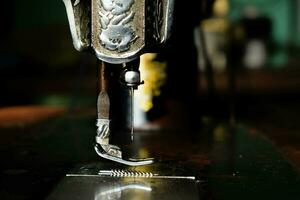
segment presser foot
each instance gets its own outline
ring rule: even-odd
[[[101,146],[103,145],[95,144],[94,148],[95,148],[96,153],[101,157],[112,161],[120,163],[131,166],[139,166],[152,164],[154,161],[154,159],[153,158],[141,159],[134,159],[130,158],[127,160],[123,159],[122,157],[118,157],[114,155],[111,155],[109,152],[105,151]],[[117,151],[114,149],[110,149],[110,151],[115,152]],[[119,152],[121,151],[119,150],[118,150]],[[112,144],[111,146],[113,146]],[[114,147],[116,147],[115,145]]]
[[[153,158],[141,159],[134,159],[130,158],[126,159],[123,159],[121,149],[117,146],[109,144],[110,126],[110,120],[106,119],[98,119],[96,124],[98,128],[97,130],[96,143],[94,147],[96,152],[100,157],[113,161],[127,165],[132,166],[139,166],[152,164],[155,160]]]

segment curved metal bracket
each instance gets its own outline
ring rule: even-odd
[[[73,44],[76,50],[81,51],[86,50],[90,47],[91,43],[90,36],[91,31],[90,30],[90,26],[91,4],[91,0],[63,0],[67,13],[68,20],[71,33],[73,41]]]

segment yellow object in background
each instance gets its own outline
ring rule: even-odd
[[[163,62],[155,61],[157,54],[152,53],[148,53],[141,56],[140,67],[141,75],[141,79],[145,82],[139,89],[135,94],[136,95],[137,95],[140,100],[139,105],[141,109],[145,111],[149,111],[153,106],[153,97],[158,96],[161,94],[161,86],[165,83],[166,79],[166,62]]]

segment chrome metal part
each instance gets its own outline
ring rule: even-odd
[[[139,68],[140,59],[135,59],[137,60],[128,63],[124,63],[123,66],[123,72],[121,73],[120,80],[121,83],[129,88],[129,90],[130,96],[129,94],[130,100],[130,117],[131,137],[132,142],[134,139],[134,116],[133,112],[134,98],[134,90],[138,88],[138,86],[144,83],[144,81],[141,81],[140,77],[140,73]]]
[[[84,50],[91,46],[94,50],[97,58],[105,62],[117,64],[126,63],[138,58],[141,54],[152,51],[166,41],[170,34],[173,12],[174,0],[63,0],[66,8],[71,32],[75,48],[80,51]]]
[[[192,176],[184,176],[187,174],[193,174],[190,169],[185,168],[175,163],[155,163],[154,165],[137,167],[133,167],[123,166],[116,163],[102,162],[101,163],[97,162],[78,166],[71,170],[63,179],[46,200],[65,200],[82,199],[89,200],[112,199],[116,200],[127,199],[160,200],[198,200],[203,194],[201,196],[201,183]],[[173,176],[175,174],[178,176]]]
[[[71,33],[73,41],[73,44],[76,50],[81,51],[85,50],[89,48],[91,43],[90,36],[90,30],[91,30],[90,26],[91,4],[90,0],[63,0],[67,13],[68,20]]]
[[[199,200],[201,195],[201,190],[199,190],[196,180],[184,179],[140,179],[132,178],[100,177],[86,176],[88,177],[80,176],[66,176],[48,197],[47,200],[72,200],[76,199],[95,200],[102,200],[111,199],[115,200],[130,199],[157,200]]]
[[[116,169],[118,170],[100,170],[98,174],[101,176],[105,176],[120,177],[127,177],[144,178],[150,178],[156,175],[157,177],[157,174],[154,174],[150,172],[145,172],[133,170],[120,170]]]
[[[134,139],[134,87],[131,87],[130,90],[130,119],[131,125],[130,123],[131,135],[131,141],[135,140]]]
[[[138,57],[137,59],[128,63],[124,63],[123,66],[123,72],[121,73],[120,80],[122,84],[130,88],[131,89],[137,89],[139,85],[143,84],[145,82],[141,80],[139,68],[140,60]]]
[[[155,178],[166,179],[164,178],[171,179],[188,179],[195,180],[195,177],[193,176],[171,176],[161,175],[150,172],[144,172],[136,170],[126,170],[115,169],[111,170],[100,170],[98,174],[100,176],[107,176],[125,178],[123,177],[140,178]]]
[[[102,148],[100,148],[104,146],[102,144],[101,147],[97,144],[95,146],[95,150],[97,154],[103,158],[113,161],[123,164],[131,166],[139,166],[152,164],[154,161],[154,159],[153,158],[141,159],[134,159],[130,158],[127,160],[121,158],[123,157],[118,157],[116,153],[115,155],[112,151],[108,152],[107,152]],[[112,145],[108,146],[113,149]],[[119,152],[121,152],[120,149]],[[115,145],[114,147],[116,147]]]
[[[150,193],[152,190],[152,188],[146,184],[142,183],[134,182],[129,182],[131,183],[120,184],[119,186],[105,190],[100,192],[95,195],[95,199],[93,200],[114,199],[121,199],[122,197],[122,192],[133,190],[134,190],[146,193]]]
[[[125,78],[124,76],[125,81],[128,86],[137,86],[135,85],[140,84],[140,73],[136,71],[126,71],[125,74]]]

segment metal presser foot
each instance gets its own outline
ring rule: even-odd
[[[144,159],[134,159],[130,158],[126,160],[122,158],[122,153],[121,149],[117,146],[109,144],[109,137],[110,133],[109,126],[110,121],[107,119],[98,119],[97,122],[97,128],[98,126],[97,132],[95,148],[96,153],[101,157],[107,159],[120,163],[131,166],[138,166],[152,164],[154,160],[152,158]]]
[[[106,66],[104,62],[102,62],[101,67],[100,73],[101,89],[100,93],[98,97],[97,105],[98,111],[98,117],[96,125],[98,127],[97,130],[95,149],[96,153],[103,158],[107,159],[127,165],[132,166],[136,166],[147,165],[153,163],[153,158],[145,159],[134,159],[130,158],[127,160],[123,159],[121,149],[117,146],[110,144],[109,145],[110,127],[110,119],[109,115],[110,105],[110,101],[109,96],[107,92],[107,85]],[[130,70],[125,70],[123,75],[122,82],[132,90],[141,84],[138,70],[133,68],[128,69]],[[133,125],[132,127],[132,135],[133,133]]]
[[[122,159],[122,153],[119,147],[112,145],[102,145],[96,144],[95,146],[95,150],[97,154],[103,158],[117,162],[123,164],[131,166],[139,166],[152,164],[154,162],[152,158],[142,159],[135,159],[129,158],[128,160]],[[105,146],[107,146],[103,148],[109,148],[108,151],[106,151],[101,147]]]

